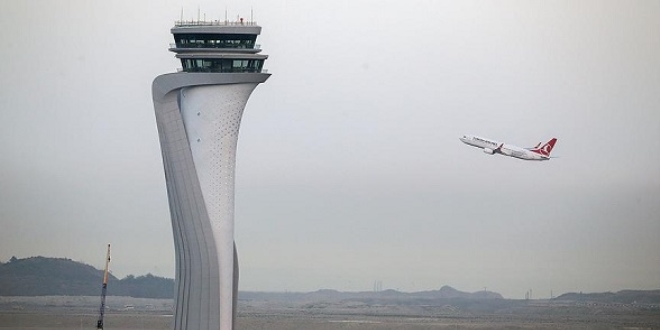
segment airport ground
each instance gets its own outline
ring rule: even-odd
[[[501,329],[660,329],[660,309],[652,306],[606,305],[578,305],[545,301],[519,302],[496,310],[478,307],[467,310],[448,305],[437,306],[403,305],[369,305],[346,302],[334,303],[289,303],[278,301],[244,301],[240,303],[236,330],[254,330],[258,329],[279,330],[289,329],[330,330],[340,329],[363,330],[384,330]],[[98,297],[49,297],[47,301],[25,303],[29,297],[11,301],[0,296],[0,329],[31,330],[95,329],[98,315],[92,306],[98,303]],[[107,312],[104,324],[106,330],[161,330],[172,329],[171,300],[139,299],[110,297],[116,307]]]

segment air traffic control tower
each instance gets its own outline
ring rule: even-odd
[[[254,42],[262,29],[254,23],[241,20],[237,22],[223,21],[177,21],[171,31],[175,41],[169,49],[181,60],[182,66],[179,72],[161,75],[153,81],[152,92],[161,147],[174,237],[176,258],[174,330],[218,329],[233,330],[237,304],[238,278],[238,262],[234,239],[234,191],[235,159],[239,128],[243,111],[250,95],[257,85],[267,80],[269,75],[261,70],[267,55],[260,54],[260,47]]]

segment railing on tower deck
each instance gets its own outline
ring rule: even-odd
[[[235,47],[228,47],[224,45],[217,45],[201,44],[193,43],[177,45],[176,43],[170,43],[169,45],[171,49],[178,48],[224,48],[245,49],[255,49],[259,50],[261,49],[261,45],[259,44],[255,44],[253,48],[245,47],[243,46],[245,45],[238,45]]]
[[[184,20],[179,20],[175,21],[175,27],[200,26],[257,26],[257,22],[253,21],[243,20],[242,19],[238,21],[230,21],[226,20],[220,21],[221,20],[208,21],[192,20],[188,21]]]
[[[179,73],[185,72],[188,73],[268,73],[268,69],[263,69],[260,71],[255,68],[233,67],[226,70],[219,70],[211,68],[176,68],[176,72]]]

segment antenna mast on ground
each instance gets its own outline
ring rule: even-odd
[[[107,254],[104,273],[103,279],[101,299],[100,314],[99,318],[97,322],[97,329],[103,329],[103,321],[105,309],[105,304],[107,288],[110,257],[110,244],[108,244],[107,249]]]

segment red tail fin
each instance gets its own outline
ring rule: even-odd
[[[533,151],[540,154],[544,156],[549,156],[557,140],[556,138],[552,138],[552,139],[539,148],[536,148],[531,151]]]

